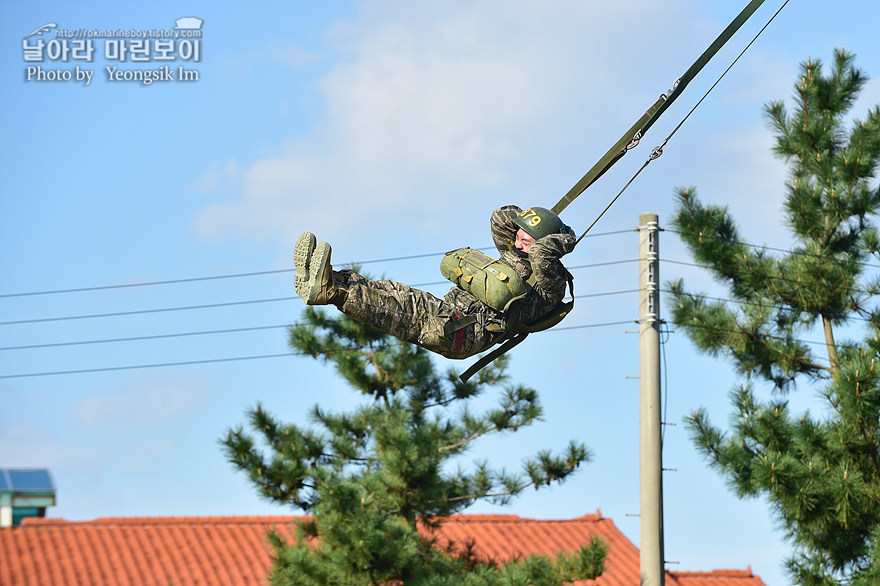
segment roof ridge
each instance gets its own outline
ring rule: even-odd
[[[107,517],[100,517],[88,520],[68,520],[64,518],[42,518],[36,517],[25,519],[23,525],[32,526],[88,525],[92,526],[179,525],[234,525],[249,524],[290,523],[299,519],[306,519],[307,515],[234,515],[230,516],[216,515],[201,516],[191,515],[176,516]],[[455,523],[529,523],[533,522],[544,523],[565,523],[592,522],[604,520],[599,509],[594,513],[588,513],[580,517],[564,519],[544,519],[525,517],[513,514],[455,514],[449,516],[448,521]]]
[[[700,576],[709,577],[713,576],[720,577],[754,577],[751,566],[749,566],[745,569],[717,569],[710,571],[677,571],[667,570],[668,573],[678,576]]]
[[[254,515],[220,516],[155,516],[133,517],[103,517],[87,520],[69,520],[62,518],[28,518],[23,521],[23,526],[45,526],[78,525],[101,526],[168,525],[248,525],[274,523],[289,523],[295,520],[305,518],[305,516],[289,515]]]
[[[51,583],[59,584],[92,583],[101,586],[122,583],[140,583],[144,574],[155,575],[162,583],[205,584],[261,583],[271,564],[271,549],[265,534],[274,525],[283,538],[289,537],[291,524],[310,518],[303,515],[240,515],[236,516],[196,516],[106,517],[83,521],[69,521],[62,518],[30,518],[18,528],[0,532],[0,550],[17,552],[11,564],[0,564],[0,583],[44,583],[43,568],[52,573]],[[532,519],[511,515],[453,515],[434,537],[457,547],[472,543],[478,555],[501,562],[533,554],[552,555],[561,551],[577,551],[590,536],[599,536],[609,544],[605,576],[595,583],[604,585],[639,584],[639,550],[615,525],[611,518],[604,518],[598,512],[573,519]],[[666,572],[667,581],[686,586],[765,586],[750,568],[705,572]]]
[[[601,512],[598,508],[596,513],[588,513],[575,518],[548,519],[528,517],[523,517],[513,514],[478,514],[458,513],[449,516],[449,520],[468,522],[529,522],[552,523],[565,523],[606,520],[601,516]]]

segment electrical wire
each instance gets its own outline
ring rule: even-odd
[[[63,294],[175,284],[291,273],[296,269],[284,269],[257,271],[165,280],[60,289],[0,294],[0,299],[7,298]],[[344,263],[340,266],[375,264],[441,256],[446,253],[437,252],[359,261],[352,263]],[[740,241],[733,241],[738,244],[755,248],[777,251],[793,255],[799,255],[820,258],[827,258],[809,253],[793,251]],[[569,270],[600,267],[636,262],[640,259],[622,260],[571,266]],[[632,228],[585,235],[585,237],[599,237],[632,233]],[[706,265],[662,258],[662,262],[702,268],[712,270]],[[9,322],[0,322],[0,325],[9,325],[32,322],[26,321],[13,321]],[[445,283],[444,281],[413,285],[417,286],[430,286]],[[862,265],[872,268],[880,268],[880,266],[858,261]],[[664,231],[681,235],[680,232],[673,229],[664,228]],[[81,319],[79,316],[70,318],[51,318],[50,322],[62,319]],[[481,247],[477,250],[490,250],[495,247]],[[156,311],[171,311],[177,308],[169,308]],[[192,306],[200,310],[203,306]],[[251,301],[257,303],[264,302],[261,300]],[[233,302],[236,304],[252,302]],[[102,313],[99,317],[105,317]]]
[[[255,304],[294,300],[300,298],[295,296],[288,297],[248,300],[206,304],[149,309],[134,310],[94,314],[38,318],[0,322],[0,326],[16,325],[51,322],[125,316],[177,311],[183,311]]]
[[[694,267],[704,269],[711,272],[713,269],[708,265],[701,264],[692,262],[661,258],[659,261],[663,263]],[[774,280],[790,283],[795,283],[801,285],[817,284],[809,281],[794,279],[781,276],[770,276],[767,278]],[[863,289],[853,288],[852,291],[868,295],[872,295],[875,293]],[[827,286],[827,283],[818,283],[823,286]]]
[[[288,357],[298,355],[295,353],[281,353],[250,356],[240,356],[234,357],[159,363],[105,367],[60,371],[48,371],[0,375],[0,379],[32,378],[37,377],[94,373],[118,371],[195,365],[274,358]]]
[[[276,270],[271,270],[229,274],[178,279],[132,283],[109,285],[36,291],[0,294],[0,298],[7,298],[61,294],[98,291],[103,290],[130,288],[149,286],[175,284],[203,281],[247,277],[293,272],[294,269],[280,269]]]
[[[33,344],[25,346],[12,346],[0,347],[0,351],[7,350],[31,350],[39,348],[51,348],[59,346],[77,346],[89,344],[101,344],[115,342],[129,342],[167,338],[178,338],[186,336],[197,336],[217,334],[226,334],[295,326],[299,324],[286,324],[288,325],[260,326],[191,332],[183,332],[171,334],[160,334],[145,336],[134,336],[123,338],[111,338],[99,340],[85,340],[74,342],[54,342],[43,344]],[[153,313],[161,311],[173,311],[196,308],[215,307],[213,305],[205,306],[175,307],[164,309],[156,309],[133,312],[113,313],[90,315],[73,316],[58,318],[48,318],[36,321],[50,321],[72,319],[85,319],[95,317],[110,317],[118,315],[130,315],[140,313]],[[616,291],[607,291],[600,293],[586,293],[574,296],[575,299],[583,299],[597,297],[606,297],[631,293],[638,293],[639,289],[623,289]],[[258,299],[251,301],[233,302],[237,303],[259,303],[271,301],[286,301],[292,299],[300,299],[300,297],[283,297],[276,299]],[[439,281],[433,284],[447,283],[449,281]]]
[[[0,350],[26,350],[43,348],[175,338],[190,336],[215,335],[285,328],[292,324],[284,324],[183,332],[113,338],[0,347]],[[24,324],[41,322],[124,316],[173,311],[180,311],[295,300],[298,296],[248,300],[208,304],[139,310],[99,314],[67,316],[0,322],[0,325]],[[292,272],[293,268],[280,270],[260,271],[179,279],[72,289],[61,289],[0,295],[0,297],[16,297],[55,294],[146,286],[258,276]],[[382,263],[442,255],[444,253],[430,253],[362,261],[356,264]],[[571,266],[570,270],[592,268],[639,262],[637,258]],[[639,288],[606,292],[576,295],[575,298],[588,298],[637,293]],[[788,309],[780,306],[769,306],[743,301],[700,295],[701,298],[744,305],[748,304],[779,309]],[[621,322],[612,322],[582,326],[556,327],[553,331],[560,331],[621,324],[632,322],[628,320]],[[633,228],[592,234],[588,237],[600,237],[628,233],[633,233]],[[256,359],[277,356],[272,354],[263,356],[213,359],[206,362]],[[669,259],[659,259],[664,262],[708,269],[705,265]],[[806,254],[741,242],[740,244],[795,254]],[[413,285],[419,288],[449,283],[445,280]],[[154,366],[203,363],[207,361],[185,361],[174,363],[162,363]],[[58,371],[57,374],[85,372],[95,372],[94,368],[81,371]],[[794,340],[801,343],[825,345],[825,342]],[[0,375],[0,378],[15,378],[29,375]],[[111,367],[112,370],[125,369],[130,367]],[[141,366],[146,369],[154,365]],[[769,338],[786,339],[777,336]]]
[[[294,324],[283,324],[195,331],[124,337],[46,343],[15,346],[0,347],[0,351],[28,350],[61,347],[110,343],[118,343],[198,336],[238,333],[295,327],[303,324],[292,323]],[[593,298],[626,294],[639,293],[640,289],[628,289],[598,293],[576,295],[575,299]],[[767,308],[778,307],[703,295],[699,298],[738,304],[749,304]],[[799,339],[795,340],[803,343],[825,346],[826,342],[803,340]],[[569,327],[560,326],[553,329],[558,330],[573,329]],[[664,293],[671,293],[669,289],[660,289]],[[668,340],[668,328],[665,333]],[[573,326],[578,329],[583,326]]]
[[[180,311],[198,310],[267,303],[293,301],[301,298],[297,296],[245,300],[184,306],[179,306],[90,314],[23,319],[0,322],[0,326],[6,326],[65,321],[127,316]],[[638,262],[640,259],[628,259],[622,260],[573,266],[568,270],[576,270]],[[708,269],[709,267],[695,263],[665,259],[659,259],[663,262]],[[447,284],[447,280],[413,284],[413,287],[426,287]],[[576,296],[576,298],[633,292],[638,290],[624,290],[618,292]],[[774,277],[780,280],[794,282],[796,281],[780,277]],[[736,300],[726,300],[735,303],[750,303]],[[776,305],[777,310],[783,308]],[[861,290],[857,292],[870,293]]]
[[[716,332],[739,334],[745,334],[743,330],[728,328],[715,327],[704,324],[696,324],[692,323],[686,324],[673,321],[670,323],[683,328],[699,328]],[[811,341],[794,338],[789,339],[785,337],[762,333],[761,337],[773,340],[798,342],[798,343],[818,345],[823,346],[827,346],[827,342]],[[817,360],[828,360],[825,358],[816,356]],[[842,344],[835,344],[839,346]]]
[[[0,326],[20,325],[27,324],[89,319],[126,316],[166,312],[196,310],[235,306],[298,300],[300,296],[288,296],[271,298],[234,301],[217,303],[134,310],[93,314],[33,318],[0,322]],[[620,264],[638,262],[637,258],[628,260],[614,261],[582,265],[571,267],[570,270],[575,270]],[[441,285],[451,283],[445,280],[422,283],[417,283],[411,286],[418,288]]]
[[[836,259],[812,253],[798,251],[794,251],[765,245],[759,245],[737,240],[731,240],[730,243],[754,248],[767,250],[784,253],[794,256],[802,256],[826,260],[833,260],[839,263],[842,262],[841,259]],[[871,264],[863,261],[853,261],[856,263],[871,268],[880,269],[880,265]],[[664,231],[676,234],[681,236],[681,231],[664,227]]]
[[[233,328],[160,334],[112,338],[74,341],[48,343],[14,346],[0,347],[0,351],[27,350],[84,345],[131,342],[194,336],[226,334],[268,330],[295,327],[302,324],[280,324],[278,325],[254,326],[249,327]]]
[[[84,374],[117,371],[195,365],[276,358],[296,356],[312,356],[307,353],[290,352],[247,356],[241,356],[196,360],[117,366],[70,370],[48,371],[42,371],[26,373],[0,374],[0,379],[14,379],[64,375]],[[558,331],[604,327],[632,323],[632,319],[619,321],[554,328],[548,331]]]
[[[787,306],[768,304],[764,304],[756,302],[741,300],[736,300],[702,294],[685,293],[690,297],[695,298],[730,303],[743,306],[746,305],[766,309],[772,309],[780,311],[800,311]],[[871,322],[871,319],[859,316],[852,316],[848,319],[859,321]],[[671,294],[673,291],[669,289],[660,289],[664,293]]]
[[[214,275],[164,280],[82,287],[8,293],[0,293],[0,299],[7,298],[89,292],[104,290],[131,288],[196,282],[280,274],[295,272],[293,268],[281,269]],[[339,266],[361,265],[395,262],[440,256],[445,255],[445,251],[412,255],[392,257],[344,263]],[[592,234],[588,237],[599,237],[631,233],[633,229],[622,229]],[[482,251],[495,249],[494,245],[477,248]]]

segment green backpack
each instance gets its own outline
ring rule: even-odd
[[[507,312],[514,302],[524,298],[533,287],[533,283],[522,279],[513,267],[503,262],[492,258],[477,250],[467,247],[448,252],[441,261],[440,270],[442,275],[464,290],[470,293],[486,304],[501,312]]]
[[[573,277],[567,271],[567,277],[571,300],[561,302],[549,313],[535,322],[526,324],[518,320],[517,301],[524,299],[534,285],[534,277],[524,281],[513,267],[473,249],[462,248],[448,253],[441,262],[440,272],[448,279],[483,302],[506,314],[506,326],[498,341],[506,340],[502,345],[480,359],[459,377],[464,383],[483,367],[521,342],[528,334],[549,329],[563,320],[572,311],[574,304]],[[473,322],[476,318],[469,316],[449,324],[448,329],[452,331]]]

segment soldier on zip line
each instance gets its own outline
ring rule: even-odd
[[[482,352],[499,342],[505,342],[460,376],[464,381],[492,359],[516,345],[530,333],[549,328],[558,323],[573,307],[573,279],[561,262],[561,257],[573,250],[579,241],[617,200],[630,183],[625,186],[579,239],[557,215],[632,148],[706,64],[764,1],[752,0],[674,84],[674,89],[662,95],[553,208],[556,212],[538,207],[522,210],[515,206],[505,206],[492,213],[491,234],[501,257],[496,261],[475,250],[466,248],[448,253],[441,263],[441,273],[457,285],[442,299],[400,283],[389,281],[371,281],[350,270],[333,271],[330,262],[331,247],[325,242],[316,245],[314,234],[306,232],[299,238],[294,251],[296,291],[308,305],[333,304],[350,317],[449,358],[465,358]],[[635,176],[653,160],[662,155],[663,147],[686,120],[687,116],[654,151]],[[566,282],[572,294],[572,300],[563,303]]]
[[[576,247],[576,235],[557,215],[545,208],[535,207],[524,210],[509,204],[494,211],[491,218],[491,233],[501,259],[495,260],[474,249],[464,248],[448,253],[441,262],[441,273],[456,284],[442,299],[404,284],[386,280],[372,281],[350,270],[333,270],[331,264],[331,246],[325,242],[316,243],[316,237],[308,232],[301,235],[294,249],[295,289],[307,305],[333,305],[350,317],[448,358],[463,359],[482,352],[506,338],[551,327],[570,311],[573,302],[563,303],[567,283],[572,288],[572,277],[559,259]]]

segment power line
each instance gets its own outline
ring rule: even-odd
[[[557,326],[547,331],[555,332],[569,330],[584,329],[629,324],[633,323],[633,319],[625,320],[610,322],[573,326]]]
[[[245,332],[295,326],[299,324],[287,324],[272,326],[259,326],[190,332],[182,332],[170,334],[160,334],[119,338],[111,338],[96,340],[87,340],[67,342],[50,342],[43,344],[32,344],[24,346],[14,346],[0,347],[0,351],[5,350],[31,350],[41,348],[51,348],[61,346],[79,346],[89,344],[102,344],[114,342],[129,342],[170,338],[178,338],[186,336],[196,336]],[[174,311],[190,309],[214,308],[217,304],[184,307],[172,307],[161,309],[152,309],[115,313],[109,313],[60,317],[56,318],[44,318],[37,320],[26,320],[19,322],[4,322],[0,325],[7,325],[17,323],[28,323],[63,320],[84,319],[99,317],[113,317],[119,315],[133,315],[143,313],[154,313],[164,311]],[[631,293],[638,293],[639,289],[623,289],[615,291],[607,291],[600,293],[586,293],[574,296],[575,299],[585,299],[595,297],[606,297]],[[275,301],[287,301],[293,299],[300,299],[300,297],[281,297],[276,299],[257,299],[249,301],[236,301],[229,304],[263,303]],[[418,286],[423,287],[427,285],[448,283],[448,281],[438,281],[434,283],[426,283]]]
[[[116,317],[178,311],[196,310],[296,300],[297,296],[247,300],[185,306],[178,306],[92,314],[25,319],[0,322],[0,326],[19,325],[63,321]],[[628,259],[624,260],[573,266],[569,270],[575,270],[638,262],[639,259]],[[662,262],[708,269],[707,265],[669,259],[660,259]],[[578,295],[574,298],[584,298],[594,296],[612,295],[621,293],[634,292],[638,290],[626,290],[616,292],[585,295]],[[412,287],[426,287],[447,284],[449,281],[432,281],[434,282],[417,283]],[[791,282],[797,281],[781,277],[773,277],[779,280]],[[726,299],[730,302],[747,304],[748,302]],[[855,290],[862,293],[870,293],[863,290]]]
[[[185,278],[107,285],[20,292],[0,294],[0,298],[9,298],[73,293],[164,285],[237,278],[260,276],[294,272],[294,268],[282,269],[235,273]],[[412,255],[392,257],[343,263],[339,266],[362,265],[393,262],[440,256],[445,255],[445,251]],[[625,229],[592,234],[588,237],[597,237],[608,236],[632,232],[632,229]],[[476,250],[493,250],[495,246],[485,246]]]
[[[710,331],[746,335],[750,333],[742,329],[725,328],[696,323],[680,323],[672,321],[674,325],[684,328],[697,328]],[[764,333],[760,333],[760,337],[775,340],[787,342],[797,342],[797,343],[827,346],[827,342],[812,341],[773,335]],[[830,361],[829,359],[819,356],[813,357],[818,360]],[[843,344],[837,343],[834,344],[839,347]]]
[[[295,300],[297,296],[248,300],[208,304],[137,310],[86,315],[65,316],[0,322],[0,325],[11,325],[134,315],[164,312],[203,309]],[[204,335],[212,335],[282,328],[288,325],[274,325],[174,333],[91,340],[60,342],[4,347],[0,350],[20,350],[105,343],[110,343]],[[293,268],[271,271],[262,271],[141,283],[26,293],[0,296],[4,297],[28,295],[36,295],[128,287],[166,284],[274,274],[293,271]],[[779,309],[791,309],[783,306],[761,304],[752,302],[700,295],[695,295],[700,298],[746,305]],[[570,270],[600,267],[637,262],[640,259],[625,259],[620,260],[572,266]],[[441,255],[443,253],[430,253],[364,261],[358,264],[387,262]],[[588,298],[639,292],[637,288],[608,292],[576,295],[575,298]],[[709,269],[707,265],[661,258],[662,262]],[[632,229],[591,234],[590,237],[597,237],[628,233],[632,233]],[[449,283],[445,280],[412,285],[416,287],[426,287]],[[747,243],[740,244],[759,247]],[[777,279],[787,280],[781,276]],[[853,318],[869,321],[863,318]],[[558,329],[572,329],[563,327]]]
[[[758,249],[761,249],[779,252],[795,256],[802,256],[826,260],[833,260],[839,263],[843,261],[842,260],[807,252],[795,251],[764,245],[760,245],[731,239],[731,243]],[[871,264],[863,261],[853,261],[857,264],[870,268],[880,269],[880,265]],[[674,229],[664,228],[665,231],[681,236],[681,232]]]
[[[0,294],[0,298],[6,298],[60,294],[97,291],[102,290],[118,289],[173,284],[245,277],[259,276],[289,272],[293,272],[294,269],[280,269],[276,270],[271,270],[240,273],[178,279],[155,281],[132,283],[109,285],[61,289]]]
[[[583,265],[578,265],[567,267],[569,271],[570,270],[576,270],[586,268],[593,268],[623,264],[637,263],[641,259],[635,258],[637,259],[631,259],[614,261],[610,261],[598,263],[594,263]]]
[[[696,298],[731,303],[739,305],[747,305],[767,309],[772,309],[785,311],[802,312],[803,310],[782,305],[767,304],[751,301],[730,299],[726,298],[711,296],[703,294],[689,293],[685,292],[684,294],[692,298]],[[851,319],[870,322],[870,319],[857,316],[848,318]],[[675,292],[669,289],[662,289],[661,291],[668,294],[674,294]]]
[[[46,371],[0,375],[0,379],[27,378],[50,376],[82,374],[166,367],[197,365],[215,363],[219,363],[299,356],[309,356],[311,354],[291,352],[281,353],[196,360],[117,366],[70,370]],[[556,331],[605,327],[632,323],[632,320],[621,320],[621,321],[565,327],[554,328],[549,331]]]
[[[711,272],[713,269],[708,265],[685,261],[681,261],[669,259],[660,259],[661,262],[685,266],[690,266],[707,270]],[[774,280],[801,285],[818,284],[814,282],[789,278],[781,276],[771,276],[773,275],[767,277]],[[873,292],[857,288],[853,288],[852,291],[866,294],[873,295]],[[823,286],[827,286],[827,283],[817,283]]]
[[[162,308],[157,308],[93,314],[36,318],[0,322],[0,326],[18,325],[38,323],[126,316],[165,312],[210,309],[224,307],[297,300],[299,296],[247,300],[185,306],[177,306]],[[574,266],[569,270],[574,270],[634,262],[639,260],[634,259]],[[415,288],[441,285],[451,283],[445,280],[413,284]]]
[[[152,281],[94,286],[8,293],[0,293],[0,299],[7,298],[63,294],[143,287],[251,277],[281,274],[295,272],[293,268],[283,269],[267,270],[204,276]],[[443,256],[446,252],[435,252],[414,255],[400,256],[343,263],[339,266],[362,265],[393,262]],[[795,255],[808,256],[818,258],[828,258],[810,253],[794,251],[740,241],[732,241],[737,244]],[[633,229],[623,229],[584,235],[585,239],[632,233]],[[638,262],[635,260],[606,262],[570,267],[570,269],[605,266],[630,262]],[[870,268],[880,268],[880,265],[876,265],[865,262],[857,261],[858,263]],[[664,227],[664,231],[680,235],[681,231]],[[487,246],[476,249],[481,251],[488,250],[494,250],[494,246]],[[704,265],[693,264],[702,268],[709,268]]]
[[[170,362],[60,371],[54,371],[0,375],[0,379],[92,373],[114,371],[240,361],[282,357],[283,356],[300,355],[295,353],[284,353],[198,360]],[[202,335],[210,335],[274,329],[294,326],[297,324],[286,324],[199,331],[105,339],[52,343],[13,347],[0,348],[0,350],[16,350],[105,343],[112,343]],[[561,331],[603,327],[632,323],[632,319],[619,321],[573,326],[557,326],[550,331]],[[574,298],[589,298],[624,294],[637,293],[640,289],[630,289],[578,295]],[[676,324],[685,327],[691,326],[731,333],[743,333],[742,331],[725,328],[714,328],[700,324]],[[299,297],[285,298],[239,302],[232,302],[232,304],[250,303],[295,299]],[[792,338],[791,341],[825,346],[827,343]],[[705,296],[699,296],[705,298],[744,304],[748,302]],[[228,304],[229,303],[166,309],[171,310],[188,309],[194,307],[202,308]],[[768,339],[790,340],[783,337],[764,334]],[[149,313],[162,310],[146,310],[137,312],[123,312],[123,314],[140,313]],[[72,316],[84,318],[92,316]]]
[[[204,335],[211,335],[237,333],[294,327],[300,324],[281,324],[272,325],[197,331],[150,335],[113,338],[36,344],[4,347],[0,347],[0,351],[41,349],[46,348],[109,343],[115,343],[164,339]]]
[[[271,354],[251,356],[244,356],[198,360],[159,363],[96,368],[61,371],[50,371],[27,373],[23,373],[8,375],[0,375],[0,379],[25,378],[46,376],[67,375],[116,371],[181,366],[252,360],[273,358],[288,357],[296,355],[292,353],[283,353],[279,354]]]
[[[286,297],[250,300],[186,306],[125,311],[96,314],[65,316],[19,320],[3,322],[0,322],[0,326],[16,325],[49,322],[87,319],[126,316],[144,314],[214,308],[264,303],[295,300],[300,298],[293,295],[293,297]]]

